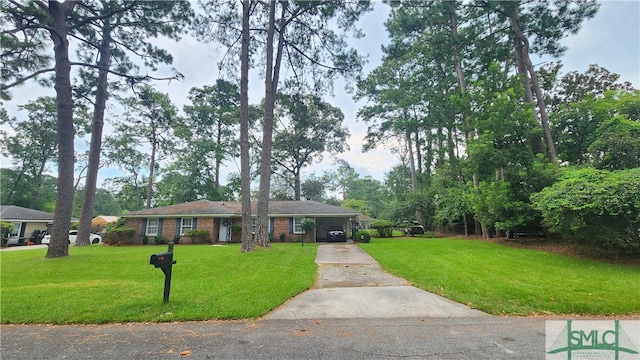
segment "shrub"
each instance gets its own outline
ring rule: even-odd
[[[196,230],[191,230],[186,232],[185,235],[186,236],[191,238],[193,244],[206,244],[210,242],[210,233],[208,230],[202,229],[194,229]],[[174,239],[174,243],[176,243],[177,245],[177,243]]]
[[[14,227],[12,223],[4,221],[2,221],[1,223],[0,221],[1,235],[1,236],[3,239],[7,237],[12,232]]]
[[[285,233],[279,233],[278,237],[280,241],[281,242],[285,242],[286,237]]]
[[[159,245],[168,244],[167,238],[161,235],[158,235],[154,237],[153,241],[155,245]]]
[[[142,243],[143,245],[147,245],[149,241],[148,236],[144,235],[142,238]]]
[[[371,238],[369,231],[363,230],[358,230],[356,233],[356,241],[359,241],[365,243],[369,243]]]
[[[542,214],[545,225],[552,231],[576,240],[580,243],[594,247],[606,252],[632,254],[640,252],[640,168],[612,172],[590,168],[568,171],[562,179],[553,185],[532,196],[533,204]]]
[[[379,237],[384,238],[391,238],[393,235],[393,229],[396,227],[395,224],[389,221],[385,220],[376,220],[371,222],[370,227],[378,232]]]
[[[103,242],[107,244],[120,246],[123,245],[130,245],[134,243],[135,230],[130,228],[119,227],[121,228],[113,228],[111,229],[103,235]]]
[[[109,223],[105,226],[104,231],[106,233],[107,233],[111,230],[117,228],[124,228],[125,226],[125,222],[126,222],[125,218],[120,217],[119,219],[114,222]]]

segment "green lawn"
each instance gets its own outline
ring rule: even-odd
[[[5,323],[46,323],[59,324],[74,323],[161,322],[218,319],[243,319],[260,317],[292,297],[313,285],[317,272],[315,261],[316,244],[273,244],[273,248],[241,255],[238,245],[212,246],[202,245],[176,246],[173,279],[169,304],[162,303],[164,279],[162,271],[148,264],[151,253],[166,252],[166,246],[107,246],[71,247],[69,258],[45,259],[46,249],[0,252],[0,322]],[[569,314],[592,315],[640,315],[640,268],[583,260],[540,251],[511,248],[495,243],[471,240],[413,238],[409,239],[376,239],[360,246],[376,258],[386,270],[424,289],[496,315]]]
[[[495,243],[473,240],[443,239],[374,239],[370,242],[359,245],[376,259],[384,269],[411,282],[419,287],[492,314],[525,315],[546,314],[631,315],[640,315],[640,267],[615,265],[568,257],[541,251],[512,248]]]
[[[166,251],[166,246],[131,246],[125,247],[105,246],[71,247],[69,257],[45,260],[46,248],[20,251],[2,251],[0,261],[0,319],[2,323],[49,323],[58,324],[75,323],[158,322],[218,319],[236,319],[255,318],[265,314],[290,298],[312,286],[317,274],[317,267],[314,261],[317,248],[315,244],[273,244],[273,248],[242,254],[238,245],[212,246],[202,245],[176,246],[170,300],[167,304],[163,303],[164,273],[149,264],[150,254]]]

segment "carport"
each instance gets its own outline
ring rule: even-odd
[[[347,239],[351,238],[350,217],[317,217],[315,221],[316,225],[316,242],[326,242],[326,232],[330,226],[341,226],[346,230]]]

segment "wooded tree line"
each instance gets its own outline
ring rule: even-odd
[[[602,169],[594,179],[609,181],[608,172],[640,167],[639,93],[606,69],[593,64],[586,72],[562,74],[559,61],[535,67],[531,57],[559,57],[564,50],[559,41],[597,13],[596,1],[387,1],[392,10],[385,24],[392,42],[384,47],[383,63],[364,78],[360,76],[364,58],[346,44],[346,36],[361,37],[355,22],[372,7],[369,1],[343,2],[238,1],[202,0],[197,14],[188,2],[120,1],[17,2],[9,0],[3,15],[2,95],[9,99],[11,88],[33,79],[56,88],[56,98],[40,98],[23,105],[29,119],[19,122],[3,111],[1,120],[22,136],[5,134],[2,151],[13,159],[13,169],[2,171],[2,201],[48,210],[55,204],[55,221],[48,257],[67,256],[66,237],[72,212],[81,218],[78,238],[88,240],[90,218],[105,204],[124,211],[205,198],[213,200],[241,199],[243,203],[243,252],[257,245],[269,246],[267,208],[269,199],[311,199],[341,204],[378,218],[396,221],[416,220],[427,225],[449,225],[488,237],[547,228],[577,238],[576,226],[562,229],[542,190],[584,174],[575,167]],[[335,170],[302,178],[301,170],[328,153],[337,154],[347,149],[348,130],[341,111],[324,100],[337,76],[358,85],[354,98],[368,101],[357,115],[368,127],[365,150],[390,144],[402,162],[387,173],[384,182],[360,177],[350,164],[337,160]],[[180,72],[156,75],[158,64],[171,64],[172,54],[154,45],[156,37],[176,39],[188,33],[228,49],[218,68],[227,74],[210,85],[189,91],[189,104],[178,110],[168,95],[155,90],[152,82],[181,78]],[[625,240],[639,246],[638,230],[629,225],[640,220],[638,198],[623,197],[609,212],[625,212],[622,241],[614,246],[624,247]],[[261,104],[248,104],[248,69],[258,69],[263,74],[265,94]],[[123,113],[108,124],[115,130],[107,137],[102,136],[107,102],[122,104]],[[105,189],[96,189],[98,169],[106,164],[120,168],[122,175],[107,180]],[[92,134],[88,154],[75,154],[73,140],[83,134]],[[256,242],[250,235],[252,197],[259,202]],[[240,157],[240,172],[220,180],[221,168]],[[57,167],[58,179],[45,175],[46,167]],[[629,182],[629,191],[640,193],[636,182]],[[86,180],[73,179],[74,167]],[[51,184],[55,184],[55,198],[51,200]]]
[[[594,1],[514,1],[388,1],[392,9],[386,24],[392,42],[384,47],[383,63],[359,82],[357,95],[368,102],[359,112],[360,118],[368,124],[368,148],[397,143],[403,164],[393,170],[405,173],[407,196],[397,198],[386,218],[412,218],[428,225],[446,225],[458,228],[460,232],[481,234],[485,238],[516,233],[536,233],[549,229],[559,235],[599,245],[609,251],[640,252],[637,172],[617,173],[640,167],[639,92],[628,83],[618,83],[619,76],[595,64],[583,73],[571,72],[561,76],[561,62],[548,62],[536,67],[531,58],[557,58],[564,52],[560,39],[578,31],[582,23],[595,15],[599,5]],[[573,182],[584,181],[586,176],[593,180],[592,189],[565,193]],[[615,197],[604,189],[622,192]],[[601,169],[595,176],[589,168]],[[596,234],[594,224],[603,225]]]

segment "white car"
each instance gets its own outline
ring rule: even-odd
[[[90,244],[97,244],[101,242],[102,242],[102,238],[99,234],[90,233]],[[78,231],[79,230],[70,230],[69,233],[69,239],[68,241],[70,245],[71,245],[75,244]],[[41,243],[44,244],[49,245],[51,238],[51,234],[46,234],[43,239]]]

